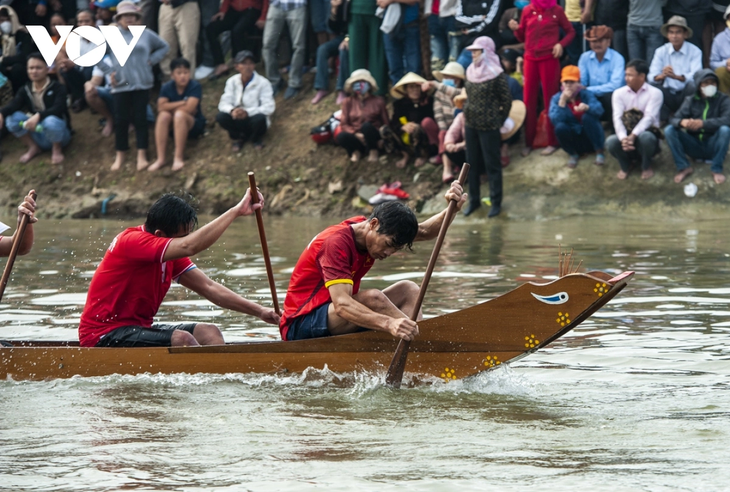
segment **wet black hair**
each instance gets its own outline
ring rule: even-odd
[[[186,68],[189,70],[191,69],[191,65],[189,61],[183,57],[179,57],[174,59],[170,62],[170,69],[171,73],[173,71],[177,68],[182,67]]]
[[[193,196],[187,193],[167,193],[157,200],[148,211],[147,218],[144,226],[146,231],[154,234],[155,230],[160,230],[164,233],[166,237],[171,237],[177,234],[181,228],[186,228],[190,227],[191,232],[196,227],[198,223],[196,206],[197,204]]]
[[[626,66],[626,68],[633,67],[637,73],[642,74],[648,76],[649,72],[649,64],[645,61],[641,59],[634,59],[629,62]]]
[[[398,201],[389,201],[375,207],[368,220],[377,218],[379,222],[377,233],[393,237],[394,246],[411,248],[418,231],[418,221],[413,211],[404,204]]]

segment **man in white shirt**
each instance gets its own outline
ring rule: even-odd
[[[606,142],[607,149],[619,162],[621,168],[617,175],[618,179],[623,180],[627,178],[631,165],[632,160],[641,160],[641,179],[650,179],[654,173],[651,167],[652,158],[659,152],[659,118],[663,100],[662,92],[646,82],[649,66],[644,60],[632,60],[625,69],[625,80],[627,85],[614,91],[612,98],[613,118],[614,129],[616,133],[608,138]]]
[[[693,32],[688,26],[686,20],[680,16],[673,16],[661,28],[662,35],[668,38],[669,42],[657,49],[652,60],[648,78],[649,83],[661,89],[664,96],[664,103],[661,113],[661,121],[667,121],[671,113],[675,112],[681,105],[685,97],[693,95],[695,91],[695,87],[692,81],[693,75],[702,68],[702,53],[700,49],[686,40],[692,36]]]

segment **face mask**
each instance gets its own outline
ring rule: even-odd
[[[352,87],[354,92],[358,94],[363,95],[370,91],[370,83],[365,81],[360,81],[353,83]]]
[[[454,80],[452,79],[443,79],[443,84],[448,86],[451,87],[456,87],[456,84]]]
[[[522,10],[525,7],[530,3],[529,0],[515,0],[514,4],[515,6],[518,10]]]
[[[708,98],[710,98],[714,96],[717,92],[717,86],[713,85],[709,85],[701,88],[703,94]]]
[[[0,32],[1,30],[3,34],[10,34],[12,30],[12,22],[10,21],[3,21],[0,25]]]

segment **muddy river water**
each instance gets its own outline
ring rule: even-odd
[[[558,243],[573,249],[585,268],[614,272],[636,270],[635,278],[617,298],[568,335],[514,365],[448,384],[439,380],[395,391],[383,386],[383,374],[340,374],[312,369],[301,375],[171,375],[114,376],[40,382],[0,381],[0,491],[172,490],[287,491],[314,490],[440,491],[467,490],[717,491],[730,489],[730,289],[728,283],[730,230],[724,221],[642,221],[598,216],[539,222],[469,221],[460,218],[451,228],[423,307],[428,317],[483,302],[513,288],[526,279],[545,283],[556,275]],[[88,283],[109,242],[122,229],[137,222],[67,220],[38,223],[33,253],[18,260],[0,308],[0,339],[74,339]],[[193,259],[207,274],[245,296],[270,304],[270,296],[254,219],[239,219],[213,248]],[[228,341],[278,337],[278,329],[211,305],[181,287],[172,288],[158,314],[162,321],[210,320],[220,325]],[[322,219],[265,217],[278,290],[282,300],[291,270],[310,238],[331,222]],[[375,265],[363,286],[381,288],[403,277],[420,282],[432,245],[421,242],[412,253],[401,253]]]

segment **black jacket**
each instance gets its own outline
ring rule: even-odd
[[[44,104],[46,109],[42,111],[38,111],[33,102],[32,93],[32,82],[30,81],[20,90],[16,94],[13,100],[8,104],[0,109],[0,112],[5,118],[16,111],[25,111],[33,113],[39,112],[42,120],[51,115],[56,116],[64,120],[71,130],[71,121],[67,106],[67,92],[65,86],[57,81],[51,79],[50,85],[46,90],[43,97]]]
[[[717,81],[717,77],[711,69],[704,69],[697,72],[694,76],[694,81],[697,88],[696,94],[692,96],[688,96],[678,110],[670,120],[670,124],[680,129],[681,119],[699,119],[704,120],[703,127],[698,132],[686,130],[689,133],[700,137],[709,136],[717,132],[721,126],[730,126],[730,97],[718,91],[712,98],[703,98],[700,94],[700,83],[707,78],[712,77]]]

